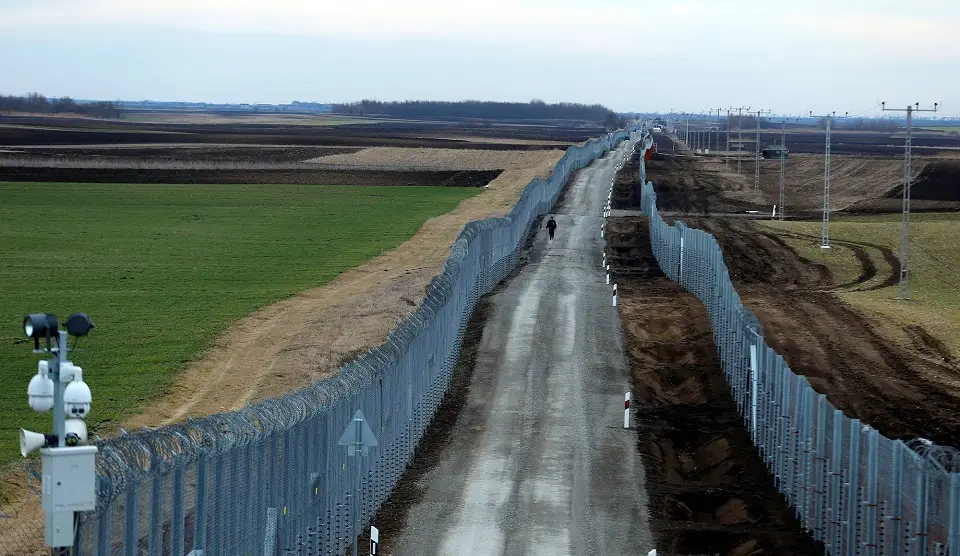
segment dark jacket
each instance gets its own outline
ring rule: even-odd
[[[547,222],[546,227],[549,230],[554,230],[557,228],[557,224],[555,220],[552,218]]]

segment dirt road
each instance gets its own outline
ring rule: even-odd
[[[417,479],[422,499],[408,511],[407,524],[391,553],[400,556],[453,554],[500,555],[580,555],[645,554],[652,546],[647,520],[647,501],[642,479],[644,475],[633,432],[622,429],[622,399],[629,386],[617,316],[600,267],[602,244],[599,236],[600,216],[616,161],[610,155],[578,174],[556,216],[559,228],[553,241],[538,233],[527,265],[489,300],[488,314],[465,403],[437,467]]]

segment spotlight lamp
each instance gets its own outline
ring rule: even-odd
[[[23,328],[25,336],[34,340],[35,351],[40,351],[40,338],[46,338],[48,351],[50,348],[51,337],[55,337],[59,329],[59,322],[55,315],[48,313],[36,313],[26,315],[23,320]]]

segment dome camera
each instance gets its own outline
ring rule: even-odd
[[[39,413],[46,412],[53,408],[54,400],[54,392],[55,386],[53,381],[48,375],[48,369],[49,365],[47,361],[40,361],[38,365],[38,370],[37,374],[33,376],[28,386],[28,399],[31,409]]]
[[[81,380],[74,380],[67,385],[64,392],[64,410],[68,418],[74,418],[85,419],[89,414],[92,401],[92,396],[91,391],[87,384]]]
[[[67,447],[73,447],[87,444],[88,437],[87,432],[87,427],[84,421],[80,419],[69,418],[65,422],[65,437],[64,442]]]

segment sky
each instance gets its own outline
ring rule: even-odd
[[[618,111],[692,112],[746,105],[778,114],[878,114],[881,100],[896,108],[919,102],[922,108],[941,101],[944,116],[960,116],[960,2],[949,0],[481,0],[0,0],[0,94],[38,93],[86,99],[229,102],[234,103],[338,102],[364,99],[480,100],[602,103]]]

